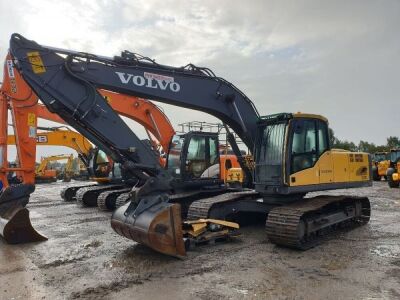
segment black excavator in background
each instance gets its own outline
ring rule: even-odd
[[[118,162],[127,177],[135,178],[136,184],[127,195],[129,201],[114,212],[111,221],[112,228],[121,235],[144,244],[162,253],[177,256],[186,255],[182,229],[180,204],[187,209],[187,218],[209,217],[223,219],[229,219],[240,213],[261,213],[268,216],[266,222],[267,234],[272,243],[302,249],[313,247],[328,234],[342,227],[353,227],[368,222],[370,215],[369,198],[348,196],[320,196],[309,198],[304,197],[308,192],[367,186],[371,185],[371,161],[368,154],[332,149],[329,144],[327,120],[319,115],[285,113],[261,117],[251,101],[231,83],[215,75],[210,69],[197,67],[191,64],[178,68],[157,64],[153,60],[127,51],[113,58],[38,45],[18,34],[13,34],[10,43],[10,52],[18,69],[25,80],[51,112],[55,113]],[[189,178],[182,179],[179,173],[171,168],[164,169],[144,145],[112,109],[95,88],[100,88],[206,112],[218,118],[230,129],[234,131],[254,154],[255,164],[254,174],[246,165],[232,134],[229,141],[246,175],[248,187],[254,182],[255,188],[238,191],[224,191],[214,197],[207,197],[201,192],[215,187],[215,181]],[[196,166],[183,160],[179,161],[180,169],[195,169],[204,164],[204,158],[200,156]]]

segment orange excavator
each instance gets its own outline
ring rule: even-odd
[[[28,85],[27,85],[18,72],[14,72],[12,65],[11,57],[8,56],[5,64],[4,73],[4,78],[0,92],[0,186],[2,190],[0,197],[0,233],[8,243],[16,243],[34,241],[46,240],[47,238],[43,236],[32,227],[29,216],[29,212],[25,207],[29,201],[29,195],[35,190],[35,168],[36,150],[37,108],[38,98]],[[8,114],[9,110],[13,121],[12,125],[16,136],[16,146],[19,166],[9,166],[7,155],[8,143]],[[11,172],[15,172],[17,177],[22,179],[23,184],[14,186],[9,184],[7,176]]]

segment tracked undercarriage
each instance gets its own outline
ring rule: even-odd
[[[294,203],[276,207],[276,204],[272,204],[262,198],[260,194],[252,190],[234,191],[236,190],[217,189],[219,190],[207,190],[189,191],[170,195],[170,203],[180,204],[182,220],[194,220],[211,218],[225,220],[235,220],[235,214],[246,212],[261,213],[267,215],[266,232],[269,239],[272,243],[283,246],[305,250],[318,244],[331,235],[344,228],[348,229],[368,223],[370,215],[370,206],[368,198],[363,198],[340,196],[321,196],[299,200]],[[87,206],[97,206],[103,210],[114,210],[124,205],[130,200],[132,188],[115,184],[107,186],[93,186],[82,188],[77,193],[78,202],[83,203]]]
[[[65,201],[69,202],[72,201],[76,201],[76,194],[79,189],[89,187],[97,186],[97,184],[92,184],[94,185],[84,185],[67,187],[63,189],[62,190],[60,194],[62,199]]]
[[[281,206],[270,204],[257,193],[253,191],[244,191],[240,192],[233,192],[213,197],[203,199],[193,202],[189,207],[187,216],[189,220],[194,220],[200,218],[212,218],[232,220],[236,212],[255,212],[267,214],[266,229],[267,236],[272,243],[279,245],[298,249],[302,250],[306,250],[317,245],[327,238],[344,229],[349,230],[369,222],[371,209],[368,198],[364,197],[336,196],[320,196],[299,200],[293,203]]]
[[[124,187],[126,188],[123,188],[112,190],[102,192],[97,198],[97,205],[100,209],[105,211],[110,210],[112,211],[117,208],[124,204],[129,197],[129,192],[132,188],[128,187]],[[118,203],[117,199],[120,199]]]
[[[318,196],[313,198],[305,199],[299,202],[275,208],[270,211],[266,223],[266,229],[267,235],[270,241],[275,244],[288,247],[304,250],[308,249],[317,245],[325,239],[341,229],[351,229],[369,222],[371,210],[368,198],[364,197],[330,196]]]
[[[89,206],[87,207],[97,206],[98,197],[99,197],[101,193],[108,191],[112,191],[121,189],[125,187],[127,187],[123,184],[109,184],[107,185],[101,185],[89,187],[85,187],[78,190],[76,194],[76,197],[77,203],[83,206]]]

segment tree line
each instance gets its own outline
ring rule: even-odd
[[[332,147],[335,148],[343,149],[351,151],[358,151],[370,153],[389,151],[395,148],[400,148],[400,141],[399,137],[395,136],[389,136],[385,145],[376,145],[376,144],[361,140],[358,145],[353,142],[346,140],[341,140],[335,136],[334,130],[331,128],[329,128],[330,140]]]

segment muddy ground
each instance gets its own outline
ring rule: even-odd
[[[268,242],[262,224],[242,227],[242,236],[233,242],[201,247],[191,251],[185,260],[164,256],[113,233],[109,223],[111,213],[102,212],[95,208],[82,208],[73,203],[64,203],[58,194],[64,185],[60,183],[38,185],[29,205],[33,226],[50,239],[45,242],[21,245],[7,245],[0,239],[0,299],[202,299],[400,299],[400,189],[389,189],[385,182],[380,182],[369,188],[335,191],[335,194],[351,193],[370,197],[373,209],[372,219],[368,225],[339,235],[316,248],[303,252],[277,247]]]

